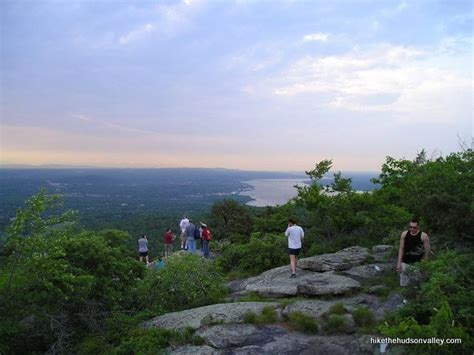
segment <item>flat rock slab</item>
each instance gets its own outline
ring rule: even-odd
[[[346,276],[352,277],[358,280],[362,280],[367,279],[381,275],[383,271],[394,269],[395,264],[389,263],[379,263],[377,264],[371,264],[358,266],[347,270],[343,271],[343,274],[348,275]]]
[[[214,348],[222,349],[232,347],[239,347],[253,345],[264,344],[285,334],[286,332],[284,328],[277,326],[262,326],[258,327],[250,324],[224,324],[203,328],[197,331],[196,335],[205,339],[206,343]]]
[[[297,301],[286,306],[282,312],[282,316],[287,316],[291,313],[296,312],[301,312],[313,318],[317,319],[321,318],[324,313],[328,312],[333,305],[339,302],[343,304],[348,312],[351,312],[359,306],[366,306],[374,310],[374,311],[380,307],[380,302],[376,296],[364,294],[356,296],[332,300],[320,300],[316,299],[312,300],[303,300]]]
[[[182,311],[165,314],[142,323],[142,327],[147,328],[151,328],[156,327],[168,329],[179,330],[189,327],[194,329],[198,329],[207,325],[225,323],[243,323],[245,314],[251,312],[260,314],[265,307],[273,307],[277,309],[277,316],[280,312],[279,307],[279,303],[273,302],[239,302],[235,303],[217,304]]]
[[[332,272],[320,273],[304,270],[297,270],[297,278],[290,278],[290,273],[287,266],[273,269],[265,272],[258,276],[247,279],[240,286],[239,294],[244,294],[250,292],[254,292],[262,296],[269,297],[284,297],[302,295],[312,296],[329,295],[341,295],[346,294],[361,288],[360,283],[353,279],[345,276],[336,275]]]
[[[359,265],[366,261],[370,254],[367,248],[355,246],[353,247],[345,248],[335,253],[325,254],[302,259],[298,261],[298,267],[309,270],[318,272],[322,272],[334,270],[337,271],[346,270]]]
[[[216,349],[210,346],[204,346],[198,347],[194,346],[174,348],[169,348],[165,351],[170,354],[205,354],[208,350],[207,354],[246,355],[302,354],[307,355],[344,355],[354,354],[358,355],[367,354],[374,354],[378,348],[375,344],[370,344],[370,336],[366,335],[340,335],[328,336],[308,335],[296,332],[288,332],[285,328],[278,326],[257,327],[257,333],[261,333],[260,338],[255,337],[256,343],[242,346],[231,346],[226,348]],[[265,336],[269,330],[281,335],[277,336]]]

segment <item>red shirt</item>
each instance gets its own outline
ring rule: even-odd
[[[163,236],[164,238],[164,243],[167,244],[173,244],[173,236],[172,232],[165,232]]]

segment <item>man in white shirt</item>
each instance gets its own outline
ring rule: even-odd
[[[181,220],[179,225],[181,232],[180,238],[181,240],[181,250],[186,250],[187,246],[186,240],[187,242],[186,232],[185,232],[187,227],[189,226],[190,222],[186,215],[184,215],[182,220]]]
[[[298,226],[293,218],[288,219],[288,227],[284,235],[288,237],[288,251],[290,259],[291,278],[295,278],[296,276],[297,257],[301,249],[302,245],[302,241],[304,238],[304,232],[302,228]]]

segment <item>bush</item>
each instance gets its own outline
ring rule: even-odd
[[[319,332],[319,325],[315,319],[298,311],[289,314],[289,325],[291,329],[302,332],[307,333],[315,334]]]
[[[153,311],[158,314],[165,312],[170,312],[202,306],[215,303],[221,301],[226,294],[226,290],[223,277],[218,271],[214,263],[195,255],[180,255],[176,254],[169,258],[164,268],[160,270],[149,269],[143,281],[139,286],[139,297],[141,306]]]
[[[244,316],[244,321],[245,323],[256,324],[265,324],[272,323],[276,322],[278,317],[275,308],[270,306],[267,306],[263,308],[261,315],[258,315],[254,312],[247,312]]]
[[[269,235],[253,234],[250,239],[249,243],[229,246],[217,260],[219,266],[226,272],[231,272],[236,277],[255,275],[265,271],[269,269],[284,265],[288,263],[287,246],[287,239],[283,235]]]
[[[344,332],[347,328],[347,322],[343,315],[333,314],[329,316],[329,317],[325,324],[325,330],[329,333],[339,333]]]
[[[369,327],[373,325],[374,323],[374,316],[371,310],[367,307],[357,307],[352,313],[353,318],[355,323],[358,327]]]
[[[341,315],[346,313],[346,309],[343,303],[341,302],[337,302],[331,306],[329,310],[329,314],[334,314]]]

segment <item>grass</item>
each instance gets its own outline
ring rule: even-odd
[[[302,312],[297,311],[289,314],[288,319],[289,317],[289,326],[292,330],[304,332],[304,333],[317,334],[319,331],[319,325],[316,320],[309,316],[302,313]]]
[[[355,309],[352,313],[353,318],[355,323],[357,327],[362,328],[368,329],[374,326],[375,322],[375,319],[373,314],[371,310],[367,307],[360,306]]]
[[[343,303],[341,302],[337,302],[331,306],[328,313],[330,314],[341,315],[345,314],[346,313],[346,309]]]
[[[278,320],[278,316],[276,311],[274,307],[269,306],[265,306],[267,307],[264,307],[261,314],[259,315],[254,312],[247,312],[244,316],[244,323],[255,324],[267,324],[276,322]]]
[[[344,333],[347,328],[347,322],[344,316],[336,314],[332,314],[326,322],[324,328],[325,331],[331,334],[336,333]]]

